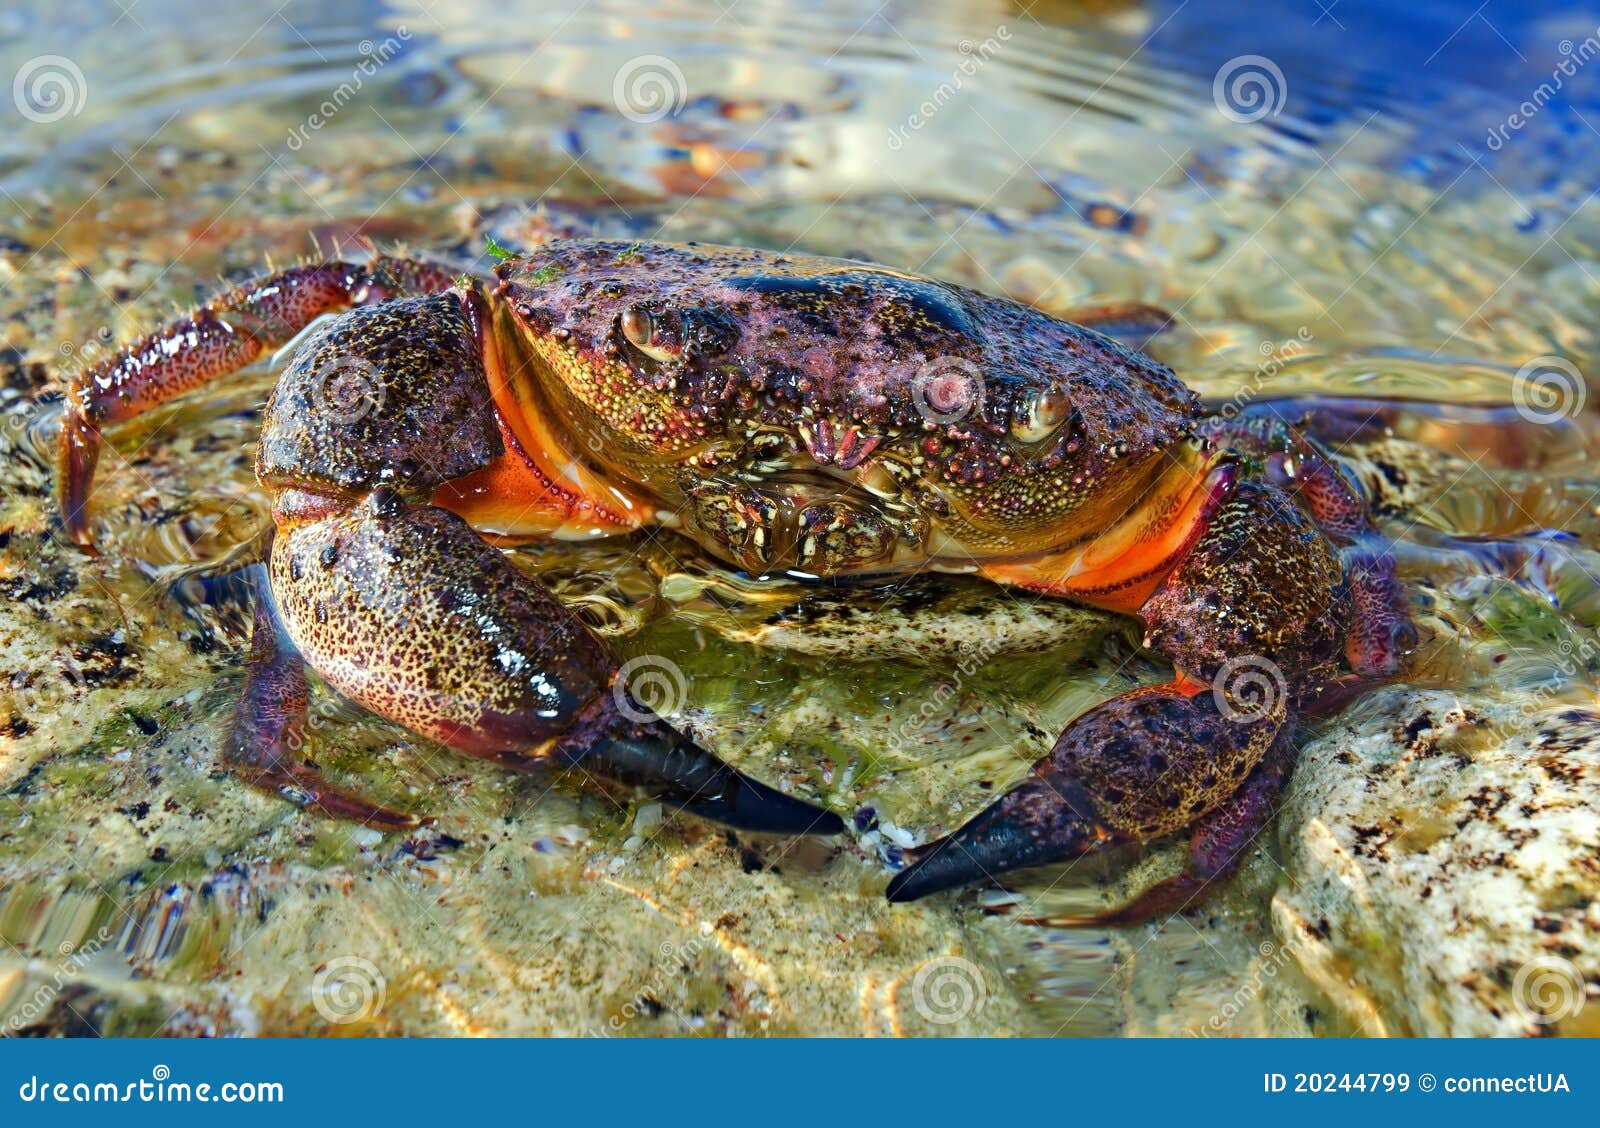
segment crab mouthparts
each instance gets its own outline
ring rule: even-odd
[[[855,469],[881,445],[883,438],[879,435],[863,436],[855,425],[837,425],[831,420],[825,418],[801,423],[797,427],[801,441],[817,465],[835,465],[846,471]]]

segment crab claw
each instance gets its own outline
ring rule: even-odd
[[[681,810],[738,829],[785,835],[834,835],[844,832],[843,821],[835,814],[783,793],[744,775],[673,730],[663,721],[631,724],[625,731],[605,736],[585,750],[563,756],[571,766],[603,778],[648,791]]]
[[[1113,836],[1096,818],[1092,801],[1076,781],[1053,773],[1038,773],[954,832],[919,849],[913,864],[894,876],[886,890],[889,902],[911,902],[936,892],[992,878],[1002,872],[1076,858],[1109,844]]]
[[[1049,755],[1036,763],[1031,776],[955,832],[922,848],[915,862],[889,882],[887,899],[901,902],[1015,869],[1069,859],[1132,841],[1148,841],[1200,823],[1215,814],[1219,822],[1200,839],[1201,860],[1190,875],[1204,883],[1237,862],[1243,847],[1215,851],[1211,839],[1232,841],[1245,820],[1228,802],[1268,754],[1285,724],[1287,706],[1281,694],[1255,711],[1243,697],[1230,698],[1185,678],[1167,684],[1141,687],[1098,704],[1069,723]],[[1139,912],[1160,910],[1160,898],[1135,905]],[[1271,811],[1268,803],[1259,801],[1250,809]]]
[[[627,691],[624,673],[604,644],[552,594],[489,545],[460,517],[442,508],[409,502],[394,490],[377,489],[356,503],[301,494],[273,537],[269,579],[288,639],[325,681],[359,704],[423,736],[518,771],[558,765],[653,792],[679,808],[736,827],[773,833],[838,833],[844,829],[838,817],[751,780],[680,734]]]

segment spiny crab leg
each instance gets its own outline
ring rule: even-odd
[[[102,441],[102,429],[248,366],[268,351],[287,342],[322,314],[385,300],[404,293],[431,293],[449,288],[454,280],[439,267],[419,260],[380,256],[365,264],[330,262],[295,267],[235,287],[160,331],[143,337],[75,378],[68,389],[60,441],[61,505],[66,535],[82,549],[93,550],[87,522],[87,502]]]

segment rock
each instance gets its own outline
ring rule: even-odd
[[[841,659],[898,660],[940,665],[964,659],[976,665],[999,655],[1063,648],[1063,658],[1087,653],[1119,625],[1118,617],[1062,601],[1003,590],[985,582],[954,576],[917,575],[872,588],[789,587],[790,598],[761,616],[720,614],[706,617],[706,625],[729,640],[793,654]]]
[[[1444,692],[1395,689],[1381,693],[1342,716],[1335,728],[1305,747],[1280,821],[1291,879],[1272,901],[1273,921],[1283,948],[1355,1033],[1445,1036],[1600,1034],[1600,712],[1532,699],[1491,701]]]

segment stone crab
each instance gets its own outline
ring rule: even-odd
[[[1359,491],[1332,457],[1292,427],[1268,417],[1210,415],[1165,365],[1119,339],[1159,327],[1141,307],[1100,307],[1064,321],[1014,301],[867,263],[728,247],[557,238],[522,254],[501,253],[492,278],[458,277],[429,261],[392,255],[300,265],[234,288],[78,377],[69,389],[60,444],[63,526],[77,545],[93,547],[87,501],[104,430],[294,342],[263,417],[255,474],[274,499],[267,596],[258,600],[248,670],[226,756],[251,782],[329,815],[400,828],[417,820],[331,786],[295,754],[308,705],[303,661],[351,699],[421,735],[518,770],[556,764],[650,791],[685,810],[732,826],[777,833],[841,833],[838,816],[739,773],[639,703],[602,640],[500,551],[500,546],[671,529],[716,561],[754,575],[831,582],[924,570],[954,572],[1139,618],[1146,646],[1172,662],[1170,681],[1120,694],[1076,717],[1026,780],[954,832],[925,846],[887,885],[890,901],[906,901],[1036,865],[1191,830],[1188,867],[1119,907],[1075,923],[1135,921],[1188,905],[1237,866],[1291,770],[1296,719],[1397,674],[1416,638],[1394,567]]]

